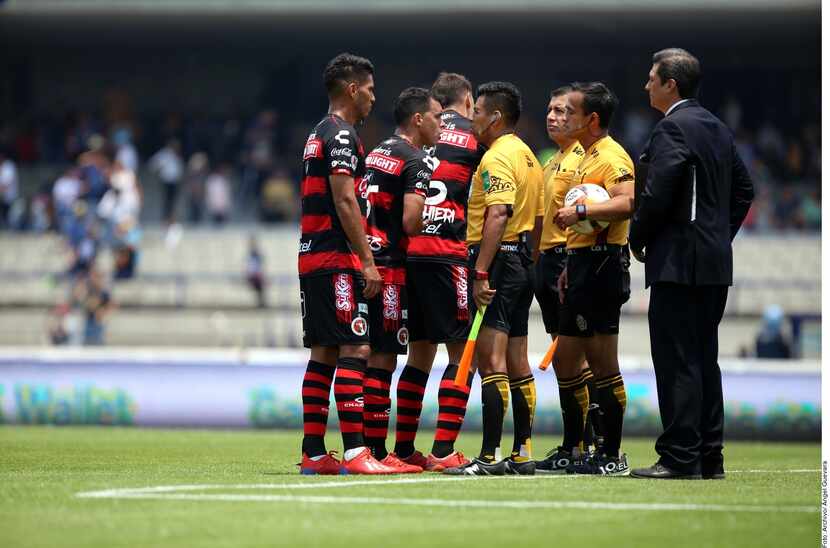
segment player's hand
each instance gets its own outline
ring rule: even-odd
[[[478,308],[482,308],[490,304],[495,296],[496,290],[490,289],[488,280],[474,280],[473,297]]]
[[[567,268],[565,268],[560,275],[557,281],[557,288],[558,290],[560,303],[564,304],[566,290],[568,286]]]
[[[365,265],[362,267],[362,271],[365,282],[365,286],[363,292],[363,296],[368,299],[371,299],[381,291],[383,282],[382,278],[377,268],[374,264],[369,265]]]
[[[646,257],[646,252],[645,248],[641,249],[635,249],[631,249],[632,254],[636,260],[642,263],[645,263]]]
[[[563,230],[579,221],[575,206],[568,207],[563,207],[558,210],[554,218],[554,222]]]

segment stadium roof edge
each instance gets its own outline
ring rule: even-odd
[[[515,0],[506,4],[503,0],[418,0],[351,0],[348,5],[348,12],[386,13],[390,14],[415,11],[438,13],[464,12],[491,13],[549,12],[565,9],[569,11],[611,11],[615,10],[664,12],[676,10],[683,11],[790,11],[796,9],[820,9],[820,0],[789,0],[783,3],[779,0],[697,0],[691,3],[685,0],[584,0],[577,5],[570,0]],[[296,15],[339,12],[344,11],[343,0],[92,0],[0,0],[0,14],[33,15],[121,15],[125,14],[148,15],[218,15],[292,14]]]

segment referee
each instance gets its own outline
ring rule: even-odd
[[[446,469],[443,473],[455,475],[474,475],[535,474],[535,464],[531,459],[531,432],[536,400],[535,384],[527,359],[528,315],[533,296],[533,276],[531,250],[528,240],[537,218],[541,214],[539,197],[542,187],[542,170],[533,152],[514,132],[521,113],[521,95],[513,83],[491,82],[478,86],[472,129],[479,142],[488,148],[474,174],[468,206],[467,242],[469,247],[469,264],[473,279],[471,306],[487,307],[477,341],[475,354],[482,385],[483,439],[480,455],[464,466]],[[509,458],[501,460],[500,446],[504,416],[511,398],[513,403],[514,445]]]
[[[749,174],[737,153],[730,129],[696,101],[701,75],[700,61],[687,51],[673,48],[654,53],[646,87],[651,106],[665,115],[655,127],[639,162],[647,173],[631,228],[630,241],[635,257],[645,262],[646,287],[651,287],[649,310],[650,338],[663,431],[655,446],[660,459],[651,467],[633,470],[632,477],[660,479],[724,479],[723,454],[723,403],[721,375],[718,363],[718,329],[732,280],[732,243],[748,211],[754,194]]]

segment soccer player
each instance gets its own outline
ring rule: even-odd
[[[397,417],[395,453],[403,461],[437,472],[470,462],[454,446],[464,418],[473,375],[469,375],[467,387],[456,387],[454,381],[469,329],[468,282],[466,232],[466,210],[470,181],[484,151],[471,131],[473,104],[472,86],[464,76],[454,73],[441,73],[431,87],[430,94],[442,106],[440,139],[435,147],[433,156],[440,162],[432,177],[424,211],[424,228],[420,233],[409,238],[407,252],[407,288],[409,304],[409,357],[397,387]],[[415,449],[414,443],[421,411],[424,391],[439,343],[446,344],[449,361],[439,385],[437,424],[432,449],[428,457]]]
[[[618,341],[620,309],[630,296],[629,254],[627,245],[629,219],[633,212],[634,190],[634,169],[632,160],[625,151],[608,133],[608,126],[619,101],[602,82],[573,84],[574,89],[568,95],[568,108],[571,136],[577,139],[586,152],[572,180],[572,186],[585,183],[596,184],[606,188],[611,198],[604,203],[561,207],[553,218],[562,230],[584,219],[610,222],[608,226],[598,233],[583,235],[571,229],[567,230],[567,263],[559,281],[562,303],[559,322],[560,336],[555,358],[561,374],[570,379],[579,375],[585,356],[594,374],[597,400],[602,414],[604,441],[596,453],[572,464],[568,469],[569,473],[628,475],[629,469],[626,457],[620,450],[626,395],[618,361]],[[587,397],[578,400],[584,415],[588,405]]]
[[[578,165],[584,157],[584,151],[578,140],[569,134],[567,109],[568,105],[568,94],[574,89],[570,86],[563,86],[552,91],[546,118],[547,135],[558,145],[559,151],[543,166],[545,209],[540,245],[540,253],[535,265],[535,294],[541,310],[546,331],[555,339],[559,331],[559,298],[557,281],[565,266],[566,250],[566,234],[553,220],[555,214],[563,205],[565,196]],[[593,376],[586,363],[576,377],[568,377],[562,374],[555,360],[553,366],[557,376],[564,429],[563,444],[550,452],[546,458],[536,462],[536,473],[563,473],[572,462],[575,454],[579,454],[584,432],[590,432],[584,412],[586,401],[593,402],[589,397]]]
[[[393,453],[388,453],[385,445],[388,429],[390,409],[390,386],[398,354],[406,354],[409,337],[407,324],[406,261],[407,236],[418,235],[423,228],[423,211],[427,190],[437,161],[426,153],[424,147],[433,147],[440,136],[440,104],[431,97],[428,90],[421,88],[407,88],[394,100],[394,116],[397,127],[395,134],[378,145],[366,158],[367,173],[360,183],[360,189],[367,199],[367,234],[370,247],[383,279],[381,292],[369,301],[371,354],[363,386],[364,398],[364,437],[375,458],[402,473],[415,473],[423,471],[421,466],[405,463]],[[398,392],[410,392],[418,387],[410,380],[411,371],[405,371],[398,384]]]
[[[312,349],[302,386],[304,436],[300,469],[301,474],[382,474],[398,472],[374,459],[363,441],[363,399],[362,388],[369,351],[367,299],[376,296],[381,288],[382,280],[369,247],[355,190],[355,182],[365,171],[364,150],[353,125],[369,116],[374,102],[373,65],[369,60],[344,52],[332,59],[325,68],[323,78],[330,102],[328,114],[318,123],[307,139],[303,155],[302,210],[298,263],[304,346]],[[344,447],[344,457],[342,463],[326,450],[324,441],[332,380]]]
[[[529,309],[533,296],[531,248],[528,241],[540,211],[538,201],[542,188],[542,170],[533,153],[514,132],[521,113],[520,91],[511,83],[491,82],[478,86],[472,128],[479,142],[488,148],[474,175],[468,207],[468,225],[469,267],[473,273],[472,304],[476,307],[487,306],[476,346],[476,357],[482,385],[483,425],[483,440],[480,454],[467,465],[446,469],[444,473],[472,475],[534,474],[536,465],[531,460],[531,433],[535,404],[535,386],[527,359],[527,334]],[[501,461],[500,446],[504,416],[511,395],[513,400],[515,438],[511,457]]]

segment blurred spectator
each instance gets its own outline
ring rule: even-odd
[[[149,168],[158,176],[164,187],[163,217],[168,225],[175,223],[175,215],[176,203],[184,170],[184,164],[181,154],[181,146],[178,140],[170,139],[165,146],[153,155],[148,162]]]
[[[245,137],[245,149],[243,155],[243,161],[244,167],[242,185],[242,200],[247,200],[252,197],[256,199],[260,196],[263,182],[270,173],[274,166],[276,153],[275,149],[276,127],[278,116],[274,110],[267,109],[259,113],[254,122],[247,131]]]
[[[208,176],[205,183],[206,187],[206,206],[208,214],[213,223],[218,226],[222,225],[227,221],[231,205],[230,165],[222,164]]]
[[[721,110],[721,118],[728,127],[735,133],[737,133],[741,127],[742,121],[742,108],[740,103],[734,95],[730,95],[727,99],[725,104]]]
[[[267,307],[265,291],[264,262],[262,255],[259,249],[257,239],[252,235],[249,240],[249,249],[246,264],[246,278],[250,287],[254,290],[257,298],[258,307],[263,308]]]
[[[88,139],[87,150],[79,155],[78,159],[84,190],[83,197],[91,207],[95,208],[108,189],[108,179],[111,167],[111,151],[106,148],[106,141],[102,136],[95,134]]]
[[[789,186],[785,186],[780,192],[775,202],[773,210],[773,220],[776,227],[780,229],[784,229],[790,226],[794,226],[800,228],[801,221],[798,214],[800,213],[801,205],[800,197],[793,188]]]
[[[137,172],[139,164],[138,152],[132,141],[132,135],[130,129],[122,126],[113,131],[112,138],[112,142],[116,149],[115,159],[125,168],[133,172]]]
[[[260,208],[260,214],[261,220],[268,223],[289,221],[294,219],[298,210],[296,186],[283,169],[272,173],[263,186]]]
[[[64,234],[68,232],[68,223],[70,223],[74,215],[73,210],[74,204],[81,194],[82,186],[82,182],[80,178],[81,170],[76,166],[71,166],[64,171],[63,175],[56,180],[53,187],[52,196],[57,225],[60,232]]]
[[[186,180],[185,186],[187,198],[188,212],[188,222],[193,223],[198,223],[202,220],[205,197],[205,182],[209,172],[209,160],[207,155],[203,152],[197,152],[191,156],[188,162]]]
[[[802,201],[800,214],[803,227],[809,230],[821,231],[821,199],[820,197],[821,191],[820,187],[814,189],[803,197]]]
[[[70,308],[68,304],[62,302],[54,306],[50,311],[47,322],[47,333],[51,344],[56,346],[65,345],[69,342],[70,335],[69,330],[68,319]]]
[[[19,186],[17,169],[15,163],[9,155],[4,149],[0,148],[0,229],[10,226],[10,211],[18,196]]]
[[[785,336],[783,332],[783,310],[778,305],[771,305],[766,308],[763,314],[761,328],[756,340],[756,357],[766,359],[788,359],[792,358],[792,347],[790,342]]]
[[[77,244],[71,248],[72,254],[72,262],[68,273],[72,279],[85,277],[93,267],[99,250],[99,228],[94,222],[84,226],[83,232]]]
[[[75,297],[85,314],[83,345],[103,345],[105,339],[104,334],[104,324],[106,317],[114,310],[114,304],[111,299],[110,294],[105,285],[104,279],[99,270],[94,268],[89,271],[88,277],[76,285]]]

